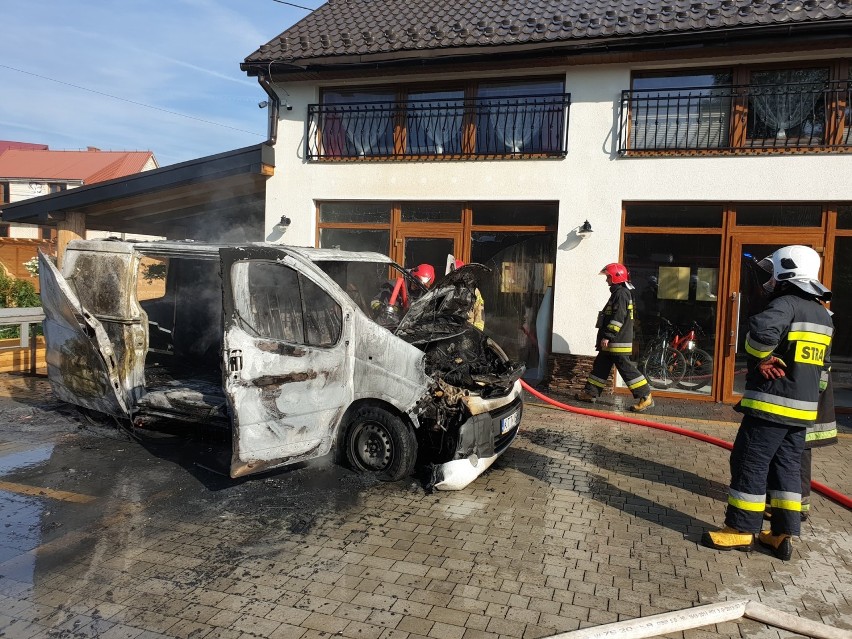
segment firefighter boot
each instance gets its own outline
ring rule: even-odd
[[[776,557],[782,560],[787,561],[791,559],[792,555],[792,543],[791,536],[786,534],[774,535],[769,531],[763,531],[758,535],[758,540],[761,545],[771,550]]]
[[[643,412],[655,405],[654,401],[651,394],[638,400],[637,403],[631,406],[630,410],[634,412]]]
[[[703,533],[701,541],[703,545],[719,550],[730,550],[751,551],[753,547],[754,534],[752,533],[739,531],[730,527],[726,526],[720,529]]]
[[[579,401],[588,402],[595,402],[598,398],[585,390],[583,390],[576,394],[575,398]]]

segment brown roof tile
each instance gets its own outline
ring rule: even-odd
[[[501,2],[483,2],[479,0],[331,0],[246,58],[246,66],[274,62],[290,62],[339,56],[368,56],[372,54],[424,50],[469,48],[473,50],[491,46],[544,42],[580,42],[603,38],[669,34],[680,32],[704,32],[724,28],[852,19],[852,0],[505,0]]]

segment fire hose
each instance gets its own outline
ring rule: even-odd
[[[521,379],[521,385],[527,392],[541,400],[558,408],[574,413],[637,425],[661,430],[689,437],[730,450],[734,447],[730,442],[698,432],[650,420],[612,414],[607,412],[585,409],[564,404],[546,396],[533,388]],[[847,508],[852,510],[852,498],[841,493],[819,482],[811,480],[812,489]]]

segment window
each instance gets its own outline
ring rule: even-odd
[[[143,301],[163,298],[166,294],[166,283],[168,274],[169,258],[160,258],[144,257],[140,262],[137,273],[136,296],[138,301]]]
[[[717,148],[729,145],[729,137],[732,73],[727,70],[675,73],[664,75],[657,74],[633,78],[633,91],[637,99],[632,109],[630,126],[633,148],[668,149]]]
[[[391,91],[327,91],[323,93],[323,105],[325,109],[321,130],[322,142],[324,154],[333,157],[352,157],[385,156],[393,154],[394,150],[393,121],[395,112],[395,92]]]
[[[762,204],[760,205],[738,205],[736,221],[738,226],[806,227],[819,227],[822,223],[822,204]]]
[[[67,190],[67,185],[63,183],[50,183],[46,186],[48,186],[48,193],[55,193],[62,192]]]
[[[6,237],[6,238],[10,237],[10,225],[8,224],[0,224],[0,237]]]
[[[751,72],[751,85],[748,94],[748,116],[746,128],[746,137],[749,142],[771,140],[785,144],[788,139],[798,140],[807,145],[824,142],[826,108],[829,74],[828,68],[801,68],[758,71]]]
[[[565,154],[567,115],[569,96],[564,93],[564,81],[560,78],[460,84],[454,86],[412,87],[404,86],[369,89],[331,89],[323,91],[320,104],[309,105],[305,156],[309,159],[325,159],[457,157],[561,156]]]
[[[0,182],[0,203],[11,203],[10,192],[10,187],[9,182]]]
[[[637,227],[667,227],[711,228],[722,229],[723,208],[718,204],[700,205],[690,204],[686,205],[672,204],[632,204],[625,207],[625,225]]]
[[[319,246],[326,248],[340,248],[353,251],[371,251],[388,254],[390,250],[390,236],[392,209],[390,202],[353,202],[341,201],[321,203],[319,207]]]
[[[406,125],[407,129],[406,142],[408,152],[415,155],[460,155],[463,151],[463,129],[465,109],[463,89],[452,91],[414,91],[408,95]]]
[[[558,150],[563,132],[563,106],[560,101],[553,99],[564,91],[562,81],[544,81],[480,84],[477,91],[479,101],[479,111],[477,115],[476,148],[479,154],[509,155],[552,152]]]
[[[237,262],[233,267],[235,287],[234,302],[242,326],[253,335],[263,338],[313,346],[329,346],[335,344],[340,338],[342,327],[342,309],[325,291],[296,271],[284,265],[259,261]],[[247,292],[241,289],[243,282],[247,283]]]
[[[623,91],[619,129],[619,153],[721,151],[735,153],[742,149],[800,149],[826,146],[838,147],[851,145],[852,114],[849,109],[850,81],[848,65],[845,60],[831,63],[805,64],[794,67],[774,67],[645,72],[634,74],[630,91]]]

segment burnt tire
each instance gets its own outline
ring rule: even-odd
[[[118,422],[114,416],[81,406],[78,406],[77,409],[83,420],[85,422],[90,426],[104,428],[114,428],[118,426]]]
[[[347,462],[355,471],[363,473],[373,473],[381,481],[397,481],[406,477],[412,473],[417,457],[417,441],[412,428],[399,417],[382,408],[367,406],[354,410],[347,423],[343,443]]]

